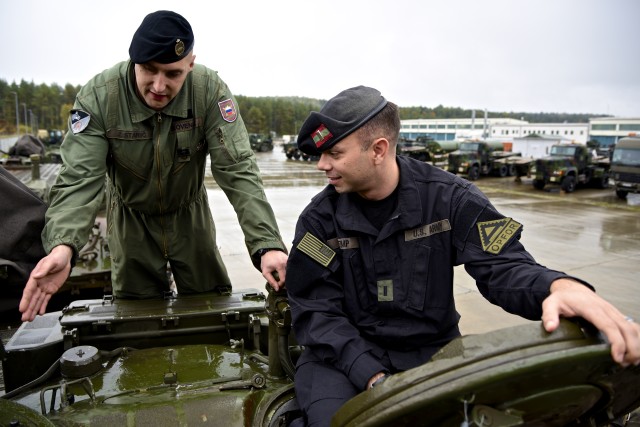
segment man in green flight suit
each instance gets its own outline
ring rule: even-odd
[[[192,29],[186,19],[172,11],[157,11],[146,16],[133,37],[129,52],[131,58],[95,76],[79,93],[69,119],[69,131],[61,147],[63,166],[52,192],[42,237],[47,254],[33,271],[25,287],[19,307],[23,322],[45,312],[48,301],[69,276],[78,252],[86,242],[100,206],[106,184],[108,237],[112,260],[112,280],[114,296],[124,298],[149,298],[158,296],[170,289],[165,268],[169,262],[179,294],[211,291],[232,286],[216,245],[215,230],[204,185],[206,158],[210,156],[213,177],[226,194],[237,214],[253,264],[276,290],[284,285],[287,256],[272,209],[266,198],[253,151],[234,97],[216,72],[194,62]]]

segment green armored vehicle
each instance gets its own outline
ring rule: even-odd
[[[254,289],[185,296],[168,295],[164,300],[121,300],[110,298],[76,301],[62,311],[47,314],[21,326],[2,351],[6,394],[0,398],[0,425],[68,426],[77,425],[97,426],[116,425],[188,426],[192,425],[286,427],[300,416],[292,381],[294,366],[299,350],[290,336],[291,317],[286,295],[268,290],[268,297]],[[640,406],[640,367],[621,368],[612,361],[608,344],[588,326],[563,319],[560,329],[549,335],[539,322],[453,340],[425,365],[392,376],[382,384],[351,399],[334,415],[332,426],[605,426],[623,426],[624,417]]]
[[[594,186],[598,188],[609,188],[610,160],[606,157],[595,156],[591,149],[585,145],[575,144],[558,144],[551,147],[549,156],[536,160],[530,171],[533,180],[533,184],[536,189],[542,189],[549,184],[559,185],[566,193],[573,192],[579,184]]]
[[[503,177],[517,175],[515,160],[520,159],[520,154],[504,150],[503,142],[494,141],[469,141],[460,143],[459,149],[448,154],[448,163],[447,170],[455,174],[466,175],[469,180],[476,180],[482,175],[493,175]]]
[[[320,156],[310,155],[301,151],[298,147],[296,142],[289,142],[284,144],[283,145],[283,151],[288,159],[294,160],[313,161],[317,161]]]
[[[250,143],[253,150],[257,152],[267,152],[273,150],[273,141],[271,137],[266,135],[260,134],[251,133],[249,136]]]

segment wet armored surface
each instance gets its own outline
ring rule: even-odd
[[[482,177],[476,183],[489,197],[498,210],[523,224],[524,229],[521,241],[540,264],[579,277],[593,285],[598,293],[614,304],[625,314],[640,320],[640,195],[629,195],[627,200],[618,200],[613,189],[578,188],[574,193],[568,194],[553,188],[549,191],[535,190],[529,178],[517,183],[513,177],[500,178]],[[268,199],[273,207],[285,244],[291,247],[298,215],[315,195],[327,184],[323,173],[317,170],[314,162],[287,160],[281,148],[276,146],[271,153],[257,153],[258,162],[263,178]],[[224,195],[211,180],[209,187],[210,202],[218,234],[218,244],[235,287],[246,283],[248,287],[261,287],[262,277],[251,265],[235,215]],[[479,333],[528,322],[491,304],[482,297],[463,267],[457,267],[454,282],[457,308],[462,316],[461,329],[464,334]]]

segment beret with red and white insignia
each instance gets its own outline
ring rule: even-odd
[[[299,133],[297,141],[300,150],[310,155],[318,155],[331,147],[355,131],[376,115],[387,105],[387,101],[377,89],[363,86],[358,86],[343,91],[328,101],[319,112],[312,111],[303,124]]]

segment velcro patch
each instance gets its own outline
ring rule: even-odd
[[[393,301],[393,280],[381,280],[377,282],[377,296],[379,302],[388,302]]]
[[[71,113],[71,129],[74,134],[81,132],[87,127],[90,121],[90,114],[87,113],[81,110],[71,110],[70,115]]]
[[[336,238],[328,240],[327,243],[332,249],[344,249],[342,250],[350,249],[354,249],[359,248],[359,239],[356,237],[348,237],[344,238]]]
[[[311,233],[307,232],[300,242],[298,243],[297,248],[317,262],[325,267],[327,267],[336,254],[335,251],[325,244]]]
[[[218,102],[219,108],[223,119],[228,122],[234,122],[237,118],[237,110],[234,103],[232,99],[228,99],[223,101]]]
[[[477,223],[479,235],[483,250],[488,253],[499,254],[506,245],[519,233],[522,228],[522,225],[516,221],[510,218],[502,218],[502,219]]]
[[[423,238],[439,233],[452,230],[448,219],[444,219],[433,223],[424,225],[420,227],[410,230],[405,230],[405,241],[409,241],[417,239]]]

